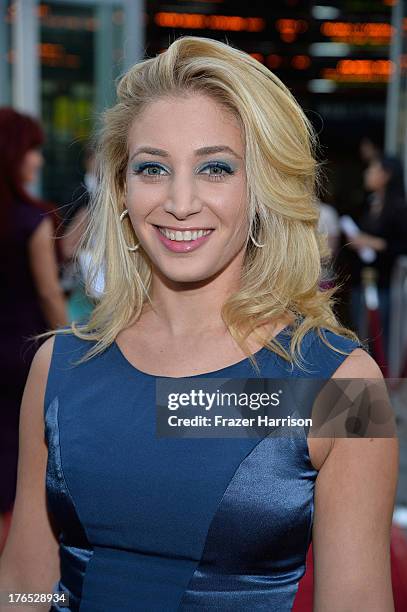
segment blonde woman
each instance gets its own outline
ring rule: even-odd
[[[355,335],[340,325],[332,311],[332,291],[319,290],[321,259],[327,251],[317,232],[319,213],[315,195],[318,176],[313,129],[296,101],[280,80],[252,57],[219,41],[195,37],[181,37],[162,54],[134,65],[118,83],[118,103],[105,113],[98,154],[99,188],[91,207],[87,238],[94,246],[94,277],[104,265],[104,292],[87,323],[54,331],[34,356],[22,404],[18,491],[10,535],[1,563],[1,590],[59,591],[69,595],[69,610],[105,611],[292,610],[312,534],[315,563],[314,610],[336,612],[368,610],[393,611],[389,556],[389,534],[396,482],[397,439],[366,439],[286,437],[257,439],[164,439],[155,435],[155,391],[158,378],[225,378],[340,377],[381,378],[377,365],[361,347]]]

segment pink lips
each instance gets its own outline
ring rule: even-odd
[[[179,241],[171,240],[164,236],[156,226],[155,230],[160,240],[169,251],[180,253],[184,253],[192,251],[200,247],[210,237],[213,232],[213,230],[208,234],[194,240],[188,241]]]

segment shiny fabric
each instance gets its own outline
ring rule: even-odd
[[[59,431],[58,418],[59,400],[56,396],[47,408],[45,423],[45,433],[48,449],[48,459],[46,477],[47,503],[53,514],[58,517],[61,530],[59,539],[62,576],[60,581],[54,587],[54,591],[64,592],[69,596],[72,609],[78,609],[80,601],[82,584],[88,562],[93,552],[87,540],[81,524],[77,516],[72,499],[69,493],[63,473],[59,440]],[[52,610],[65,610],[67,609],[56,604]],[[65,588],[65,584],[71,585],[70,591]],[[64,540],[72,543],[68,546]]]
[[[314,485],[317,474],[310,461],[306,435],[255,439],[179,439],[157,438],[155,434],[155,376],[144,373],[132,366],[114,343],[102,354],[79,366],[73,364],[92,344],[69,335],[56,337],[45,397],[45,433],[49,450],[46,483],[49,506],[60,531],[61,577],[54,589],[70,595],[70,607],[50,609],[92,612],[128,611],[161,612],[200,610],[243,611],[263,610],[283,612],[291,610],[299,582],[305,571],[306,553],[311,539]],[[313,377],[329,378],[346,356],[331,350],[311,331],[304,340],[303,351]],[[257,355],[262,377],[311,376],[263,348]],[[248,359],[226,368],[194,377],[257,377]],[[326,330],[327,339],[338,348],[350,351],[357,345]],[[288,331],[278,335],[281,342],[289,342]]]

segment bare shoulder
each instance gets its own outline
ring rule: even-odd
[[[54,228],[52,220],[49,216],[45,216],[44,218],[38,225],[31,235],[28,243],[30,247],[34,247],[41,244],[45,241],[49,240],[53,236],[53,232]]]
[[[341,432],[342,421],[338,419],[339,423],[335,432],[335,436],[331,440],[324,463],[329,463],[332,469],[335,464],[340,471],[345,463],[352,458],[360,462],[360,452],[363,456],[363,461],[368,472],[372,469],[376,461],[382,460],[384,465],[389,458],[393,458],[393,467],[397,463],[398,449],[397,433],[394,414],[382,372],[378,364],[365,350],[357,348],[347,357],[333,374],[331,378],[362,379],[359,386],[354,387],[354,394],[356,389],[370,389],[365,397],[377,404],[376,411],[381,401],[382,410],[378,428],[374,429],[375,421],[369,424],[369,433],[362,438],[356,440]],[[349,401],[353,398],[353,394],[349,394]]]
[[[52,357],[55,340],[55,334],[45,340],[36,351],[32,360],[26,383],[26,392],[34,393],[37,397],[45,394],[45,389],[51,364]],[[26,404],[22,403],[21,409],[24,410]]]
[[[55,336],[53,335],[45,340],[36,351],[32,360],[25,387],[21,405],[21,412],[20,429],[22,432],[26,426],[28,429],[33,426],[33,420],[42,426],[44,397],[52,358]]]
[[[364,350],[360,348],[356,348],[346,357],[336,371],[332,374],[332,378],[341,379],[361,379],[382,381],[383,377],[382,373],[376,361]],[[311,461],[315,469],[320,470],[330,454],[335,443],[336,447],[348,444],[345,442],[341,442],[341,437],[337,438],[328,433],[325,438],[320,431],[317,434],[311,433],[308,439],[308,444]],[[326,413],[326,405],[325,396],[322,394],[321,401],[314,406],[314,415],[316,422],[324,421],[324,416]],[[385,393],[385,390],[381,382],[376,388],[378,392]],[[329,397],[329,387],[327,385],[327,393]]]
[[[25,431],[25,427],[29,431],[37,423],[38,429],[43,427],[43,409],[48,376],[52,358],[55,336],[53,335],[45,340],[36,351],[32,360],[25,387],[22,399],[20,411],[20,433]]]
[[[37,370],[45,370],[49,369],[50,364],[52,356],[55,339],[55,334],[45,340],[40,346],[37,350],[35,354],[33,359],[32,364]]]
[[[375,360],[364,350],[360,348],[355,348],[344,360],[332,376],[332,378],[383,378],[380,368]]]

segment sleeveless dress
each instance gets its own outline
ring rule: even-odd
[[[310,461],[306,435],[257,439],[196,438],[180,439],[158,438],[155,433],[155,383],[159,377],[140,371],[127,360],[115,342],[101,354],[78,366],[72,366],[90,347],[92,343],[70,335],[56,335],[45,395],[45,437],[48,447],[46,486],[48,504],[59,531],[60,579],[53,588],[69,595],[69,608],[54,602],[50,611],[110,612],[269,611],[284,612],[292,609],[299,581],[305,572],[306,553],[311,540],[314,485],[318,472]],[[309,377],[329,378],[346,357],[327,347],[313,330],[303,340],[302,349],[308,374],[265,348],[255,353],[262,378]],[[247,358],[237,363],[213,372],[187,377],[254,378],[258,375]],[[324,329],[324,334],[332,345],[349,353],[360,345]],[[278,334],[279,342],[289,346],[289,327]]]

